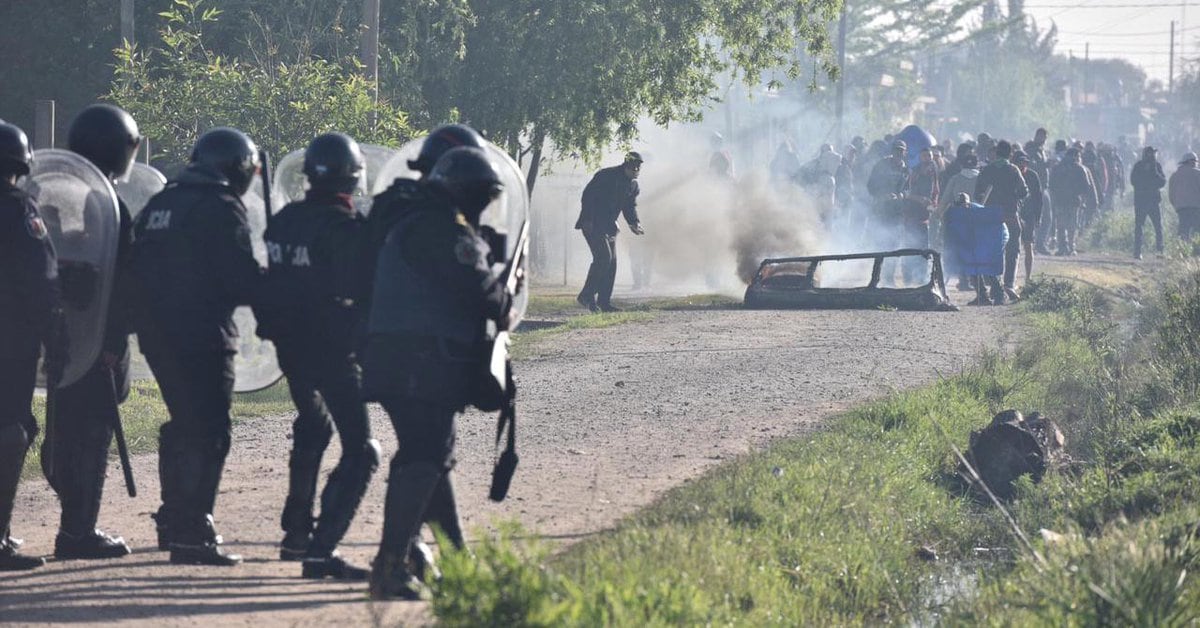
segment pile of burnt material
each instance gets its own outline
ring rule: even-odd
[[[1064,466],[1071,461],[1065,450],[1065,436],[1055,423],[1035,412],[1025,417],[1021,412],[1009,409],[996,414],[988,426],[971,434],[969,450],[966,454],[967,461],[995,496],[1006,500],[1013,496],[1015,483],[1020,476],[1029,475],[1035,483],[1040,482],[1047,472]],[[973,474],[966,468],[959,470],[972,485],[977,484]]]

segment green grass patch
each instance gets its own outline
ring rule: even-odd
[[[629,323],[651,321],[655,316],[655,312],[638,310],[607,313],[592,313],[573,316],[554,326],[514,334],[510,348],[510,354],[515,361],[536,357],[538,343],[548,337],[567,332],[588,329],[601,329]]]
[[[1195,405],[1200,344],[1187,341],[1200,336],[1200,279],[1200,275],[1166,290],[1162,297],[1135,312],[1098,290],[1047,283],[1027,300],[1028,332],[1009,355],[985,354],[977,367],[918,390],[900,393],[833,419],[823,431],[733,461],[678,489],[605,533],[555,554],[509,530],[475,548],[476,555],[449,554],[433,608],[449,626],[636,625],[821,625],[940,622],[955,625],[1187,625],[1200,619],[1200,588],[1194,577],[1200,505],[1200,406]],[[1037,549],[1039,558],[1018,542],[1000,510],[962,491],[950,445],[965,449],[971,431],[987,424],[994,412],[1008,407],[1042,412],[1061,424],[1078,464],[1036,485],[1025,479],[1006,508]]]
[[[131,454],[157,451],[159,427],[167,420],[168,414],[157,384],[154,380],[139,380],[132,383],[129,397],[120,407],[122,423]],[[267,389],[253,393],[235,394],[231,411],[235,422],[270,416],[293,413],[294,408],[289,395],[286,380],[282,380]],[[23,477],[41,474],[40,436],[37,444],[28,451],[23,469]],[[34,398],[33,411],[40,427],[45,425],[45,397],[40,395]],[[116,456],[116,447],[114,443],[110,454]]]

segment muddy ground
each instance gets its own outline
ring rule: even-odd
[[[466,526],[478,536],[495,520],[512,519],[559,543],[592,535],[703,471],[775,439],[810,431],[831,414],[896,389],[915,386],[968,367],[982,348],[996,347],[1019,331],[1011,308],[987,307],[946,314],[869,311],[802,312],[721,310],[660,312],[651,320],[608,328],[571,331],[540,338],[516,367],[520,391],[520,466],[508,501],[497,505],[486,500],[494,422],[489,416],[469,415],[460,424],[458,489]],[[116,463],[110,468],[101,525],[124,536],[135,549],[133,556],[109,562],[53,561],[37,572],[0,575],[0,624],[119,622],[141,625],[296,625],[350,623],[426,623],[428,609],[412,603],[368,604],[364,585],[301,581],[298,564],[275,561],[286,479],[290,416],[277,416],[238,424],[216,515],[228,548],[246,555],[246,564],[232,569],[172,566],[154,547],[154,527],[149,515],[158,506],[157,455],[136,456],[133,464],[141,491],[136,499],[127,498]],[[59,515],[55,497],[41,477],[21,485],[13,533],[26,539],[28,551],[50,553]],[[371,561],[381,529],[385,468],[378,473],[341,551],[361,565]],[[388,454],[396,443],[385,415],[372,408],[373,428]],[[325,459],[331,468],[336,446]]]

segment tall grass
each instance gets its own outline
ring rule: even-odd
[[[613,530],[554,554],[526,545],[510,533],[480,544],[475,555],[449,556],[434,607],[440,619],[450,625],[815,625],[939,621],[950,624],[1045,625],[1174,625],[1197,621],[1200,591],[1188,574],[1195,566],[1194,525],[1200,515],[1200,421],[1195,403],[1200,346],[1193,342],[1200,325],[1200,280],[1194,277],[1165,293],[1162,299],[1133,313],[1101,292],[1059,283],[1036,284],[1028,293],[1029,331],[1010,355],[988,354],[974,368],[920,390],[902,393],[841,416],[821,432],[736,460],[671,493]],[[1045,561],[1031,559],[1012,540],[1006,519],[994,508],[962,492],[950,444],[965,448],[970,431],[986,424],[994,412],[1008,407],[1040,411],[1062,424],[1076,465],[1036,485],[1024,478],[1008,508],[1021,530],[1034,538]]]

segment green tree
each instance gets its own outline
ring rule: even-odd
[[[138,120],[144,134],[151,138],[155,157],[170,165],[184,163],[198,135],[215,126],[231,126],[241,129],[275,156],[303,147],[314,135],[331,130],[341,130],[365,142],[394,145],[412,136],[405,113],[385,101],[374,102],[371,87],[351,58],[341,63],[308,56],[291,63],[280,62],[268,52],[247,61],[218,54],[206,45],[205,27],[217,24],[220,11],[201,0],[174,0],[174,6],[162,14],[166,22],[160,34],[160,45],[144,49],[126,45],[118,49],[115,76],[108,98],[128,110]]]
[[[774,69],[795,78],[806,68],[795,53],[798,40],[828,74],[836,74],[825,24],[836,17],[839,0],[796,3],[773,0],[635,0],[560,2],[548,3],[535,0],[513,0],[506,2],[471,1],[472,18],[466,29],[463,54],[434,76],[421,77],[424,82],[434,81],[464,118],[519,157],[540,165],[543,145],[548,139],[559,152],[592,157],[609,144],[630,142],[640,119],[648,117],[660,124],[697,119],[718,93],[718,79],[728,72],[751,84],[761,81],[764,72]],[[528,179],[531,189],[536,179],[536,166]]]

